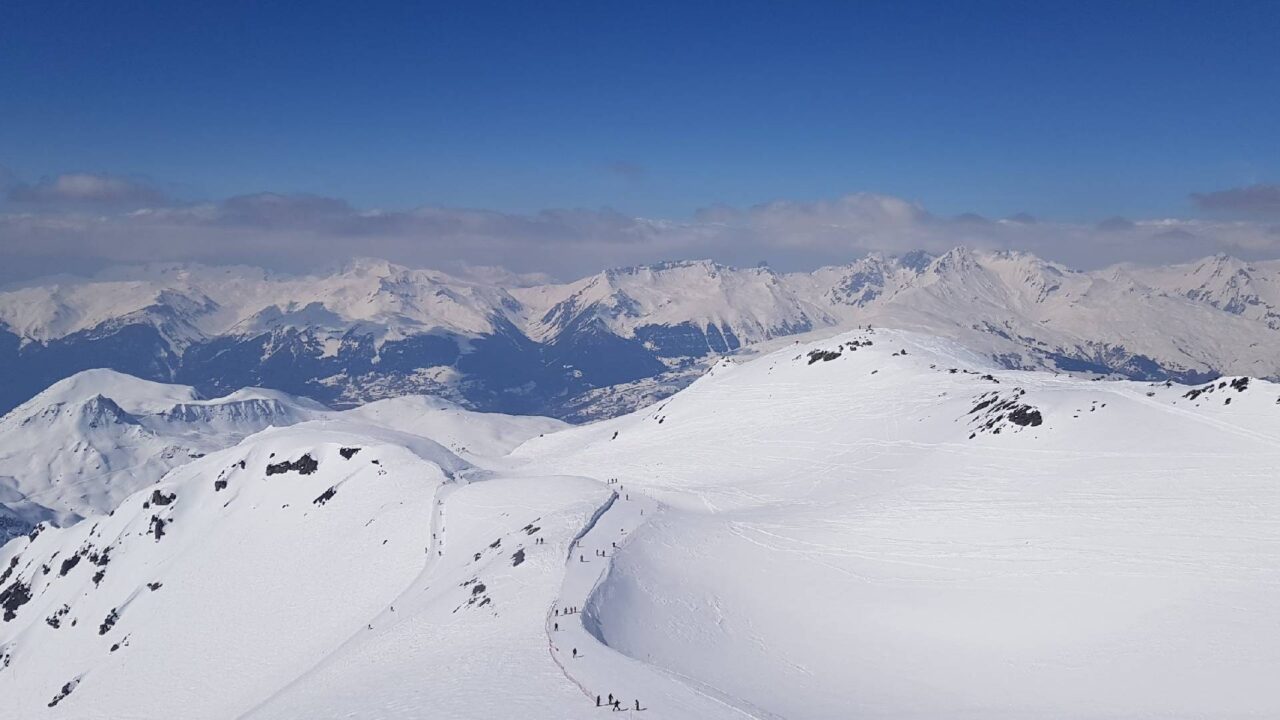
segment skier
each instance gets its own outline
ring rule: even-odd
[[[554,623],[553,627],[554,629],[554,631],[558,631],[558,623]]]
[[[640,712],[641,708],[638,699],[636,699],[635,702],[635,710]]]
[[[596,697],[596,705],[597,707],[601,707],[602,703],[601,702],[601,698],[598,694]]]
[[[572,657],[576,659],[578,652],[576,648],[572,648]]]

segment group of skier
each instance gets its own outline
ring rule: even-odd
[[[608,696],[608,703],[603,703],[600,695],[596,695],[596,707],[609,707],[614,711],[622,711],[621,700],[614,697],[611,692]],[[634,710],[639,711],[643,709],[638,699],[634,700]]]

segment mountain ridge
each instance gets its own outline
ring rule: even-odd
[[[959,247],[937,256],[920,251],[896,255],[874,253],[841,265],[785,274],[765,267],[737,268],[706,260],[687,260],[611,269],[567,283],[517,283],[509,286],[366,258],[354,259],[325,274],[290,276],[257,268],[169,264],[114,268],[81,280],[61,276],[0,292],[0,366],[18,380],[0,391],[0,412],[10,409],[53,382],[90,367],[109,367],[144,378],[191,385],[210,396],[249,386],[270,387],[336,407],[405,394],[434,394],[480,410],[552,415],[579,422],[635,408],[625,397],[668,394],[715,357],[744,351],[779,338],[873,324],[910,328],[951,337],[1011,368],[1080,372],[1152,380],[1200,381],[1224,373],[1280,378],[1280,262],[1248,263],[1222,255],[1168,267],[1115,266],[1087,273],[1019,251],[982,251]]]

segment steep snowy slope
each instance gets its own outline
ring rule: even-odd
[[[1081,381],[1063,376],[1002,371],[952,344],[906,333],[878,331],[789,348],[742,366],[724,362],[691,387],[645,412],[536,439],[516,451],[531,462],[524,470],[616,476],[627,495],[656,497],[664,506],[627,538],[584,608],[584,621],[603,642],[626,655],[701,681],[742,702],[786,717],[1265,717],[1280,713],[1280,693],[1271,680],[1280,669],[1280,601],[1273,590],[1280,579],[1280,488],[1272,479],[1280,454],[1280,386],[1231,378],[1196,389],[1176,385]]]
[[[91,512],[109,512],[125,497],[157,480],[169,469],[231,444],[270,425],[289,425],[325,412],[319,404],[273,391],[250,389],[212,400],[201,400],[191,387],[151,382],[108,370],[92,370],[67,378],[0,418],[0,505],[25,523],[11,522],[7,532],[0,528],[0,543],[24,526],[49,519],[63,525]]]
[[[1154,268],[1125,268],[1126,272],[1146,284],[1166,292],[1210,305],[1223,311],[1265,324],[1270,330],[1280,330],[1280,263],[1273,261],[1249,263],[1223,254],[1194,263]]]
[[[49,529],[5,546],[5,623],[0,626],[0,685],[11,717],[233,717],[292,679],[298,670],[318,661],[364,627],[423,565],[432,530],[426,522],[436,492],[449,475],[440,466],[461,466],[440,446],[402,436],[393,441],[310,427],[268,431],[249,443],[210,455],[173,472],[159,485],[129,497],[110,517],[97,517],[65,530]]]
[[[530,335],[536,339],[552,339],[579,327],[598,323],[619,337],[640,339],[661,357],[695,357],[709,352],[726,352],[750,343],[836,323],[834,318],[799,297],[783,278],[767,268],[737,269],[704,260],[615,269],[563,286],[542,286],[513,291],[530,309]]]
[[[1031,369],[1041,368],[1121,375],[1137,379],[1172,378],[1190,382],[1207,379],[1222,371],[1268,377],[1279,375],[1280,334],[1255,322],[1176,293],[1166,293],[1144,285],[1122,270],[1086,274],[1021,253],[977,253],[961,248],[934,259],[913,281],[868,305],[848,306],[845,320],[914,329],[952,338],[1008,367]]]

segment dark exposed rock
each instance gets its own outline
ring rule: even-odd
[[[214,485],[215,492],[218,492],[224,489],[228,486],[228,481],[224,479],[215,480]]]
[[[286,461],[280,463],[270,464],[266,467],[266,473],[268,476],[293,471],[303,475],[308,475],[314,473],[318,468],[318,462],[313,459],[310,454],[305,454],[297,460],[292,462]]]
[[[158,541],[164,536],[165,532],[166,521],[157,515],[153,515],[151,518],[149,530],[154,536],[154,540]]]
[[[1002,395],[997,391],[986,392],[978,396],[974,406],[967,414],[976,416],[970,423],[977,428],[969,437],[973,439],[977,433],[986,432],[993,434],[1000,434],[1003,426],[1014,425],[1021,427],[1038,427],[1044,422],[1040,410],[1020,400],[1026,394],[1022,388],[1015,388],[1009,393]]]
[[[811,365],[819,361],[830,361],[841,357],[841,353],[837,351],[821,350],[813,350],[808,353],[808,364]]]
[[[3,610],[3,619],[6,623],[16,617],[17,609],[31,600],[30,586],[20,580],[16,580],[0,592],[0,610]]]
[[[345,459],[350,459],[359,452],[361,448],[355,447],[344,447],[339,450],[341,456]]]
[[[54,707],[64,699],[71,694],[80,682],[80,678],[75,678],[64,684],[60,690],[47,705],[51,708]]]
[[[104,635],[112,629],[119,619],[118,609],[113,609],[108,614],[104,620],[100,625],[99,630],[99,635]]]
[[[512,556],[512,563],[513,567],[519,565],[524,562],[525,558],[525,553],[524,549],[518,549]]]
[[[1009,421],[1024,427],[1029,426],[1034,427],[1042,424],[1042,417],[1039,411],[1029,406],[1024,405],[1016,408],[1011,411],[1008,416]]]
[[[71,609],[68,605],[64,604],[64,605],[53,613],[53,614],[46,618],[46,623],[52,628],[57,629],[61,627],[62,619],[69,613]]]
[[[156,489],[153,492],[150,498],[151,503],[158,506],[166,506],[172,503],[176,498],[176,493],[171,493],[167,495]]]
[[[65,576],[81,561],[81,554],[77,553],[72,555],[63,561],[58,572],[60,577]]]
[[[313,503],[321,506],[325,504],[336,495],[336,487],[330,487],[319,496],[313,500]]]
[[[968,414],[973,414],[983,410],[995,403],[998,398],[996,397],[991,397],[987,399],[980,401],[974,408],[970,410]]]
[[[148,582],[147,584],[148,590],[155,591],[161,588],[164,585],[160,582]]]
[[[1203,394],[1211,392],[1216,388],[1211,384],[1206,386],[1198,388],[1195,388],[1186,392],[1183,396],[1186,399],[1195,400]]]
[[[11,559],[7,567],[0,575],[0,585],[6,582],[18,564],[20,557],[19,555],[15,555]]]

